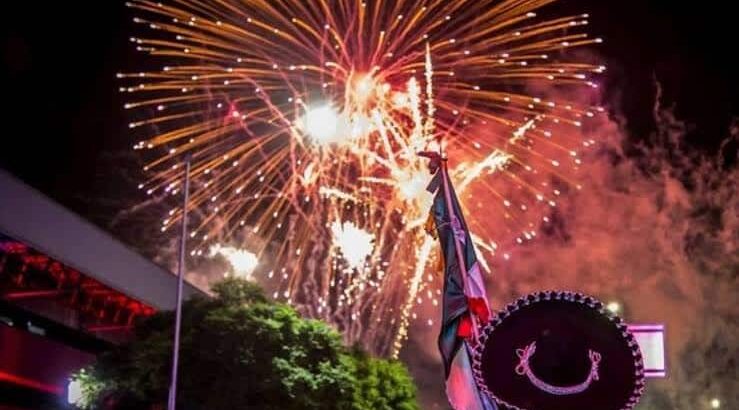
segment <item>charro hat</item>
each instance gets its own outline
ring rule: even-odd
[[[512,409],[527,410],[622,410],[634,408],[644,388],[643,362],[638,344],[621,319],[607,311],[600,301],[575,292],[535,292],[523,297],[499,312],[483,329],[473,356],[473,370],[480,390],[501,404]]]

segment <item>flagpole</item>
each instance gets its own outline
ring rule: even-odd
[[[185,267],[185,260],[187,229],[187,215],[189,196],[190,173],[191,167],[191,156],[188,152],[184,159],[185,168],[184,183],[184,194],[182,210],[181,233],[177,274],[176,311],[172,366],[171,373],[171,381],[168,400],[168,410],[176,410],[176,405],[177,384],[180,340],[181,321],[182,311],[183,283]]]
[[[450,227],[452,221],[451,219],[454,212],[453,204],[451,199],[450,186],[448,179],[447,159],[442,156],[441,159],[441,168],[443,185],[445,196],[445,200],[450,220]],[[465,264],[464,254],[460,242],[453,232],[452,236],[455,246],[457,258],[463,283],[464,290],[466,296],[468,291],[467,276],[467,268]],[[469,313],[472,324],[472,329],[475,342],[478,340],[478,324],[476,316],[470,310]]]

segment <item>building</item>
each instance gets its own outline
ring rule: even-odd
[[[97,352],[130,339],[134,322],[137,318],[150,315],[159,310],[171,310],[175,306],[176,276],[148,260],[119,242],[109,234],[66,209],[0,169],[0,410],[43,409],[64,408],[69,374],[93,361]],[[185,284],[185,297],[203,293],[189,284]]]

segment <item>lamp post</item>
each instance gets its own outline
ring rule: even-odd
[[[174,341],[173,348],[173,356],[171,374],[171,381],[168,400],[168,410],[176,410],[176,400],[178,369],[181,321],[182,309],[183,287],[185,268],[185,260],[187,229],[187,216],[189,196],[190,171],[191,167],[191,154],[187,153],[184,159],[185,169],[183,195],[183,199],[179,256],[177,271],[176,313]]]

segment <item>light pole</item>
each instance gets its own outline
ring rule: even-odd
[[[179,256],[177,271],[176,313],[175,324],[175,330],[173,350],[173,357],[171,375],[171,381],[168,400],[168,410],[176,410],[176,400],[178,369],[179,353],[180,335],[182,308],[183,288],[185,265],[186,240],[187,236],[187,215],[189,195],[189,191],[191,160],[191,154],[187,153],[184,158],[185,170],[183,194],[183,199]]]

